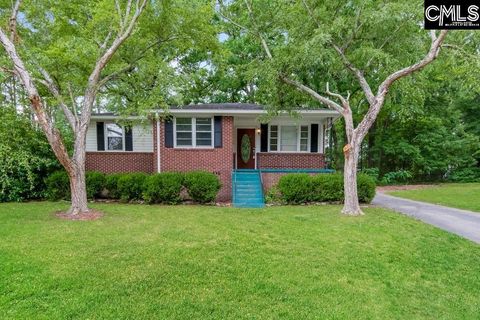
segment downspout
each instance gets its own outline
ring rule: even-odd
[[[160,164],[161,166],[160,149],[161,149],[160,142],[160,123],[159,114],[157,111],[156,116],[156,134],[157,154],[157,173],[160,173],[161,171]]]

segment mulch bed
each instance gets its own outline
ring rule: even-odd
[[[55,212],[55,216],[61,219],[67,220],[80,221],[87,221],[96,220],[102,217],[103,213],[97,210],[92,209],[88,212],[75,215],[66,214],[68,213],[61,211]]]
[[[399,185],[381,186],[377,187],[377,191],[380,192],[396,191],[407,190],[412,190],[423,189],[433,187],[436,185],[432,184],[424,184],[422,185]]]

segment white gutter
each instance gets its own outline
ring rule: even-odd
[[[157,153],[157,172],[160,173],[161,171],[161,166],[160,168],[161,163],[160,152],[160,121],[159,116],[157,111],[156,118],[156,135]]]
[[[178,114],[185,115],[195,115],[199,114],[216,115],[228,115],[232,116],[239,115],[260,115],[267,114],[267,110],[249,110],[227,109],[170,109],[167,113],[163,110],[150,110],[151,113],[155,113],[158,118],[159,114],[168,113],[174,115]],[[297,110],[295,111],[301,115],[316,116],[329,116],[335,118],[341,117],[337,111],[334,110],[324,109],[321,110]],[[121,117],[114,115],[103,115],[99,114],[97,115],[92,115],[91,120],[116,120]],[[138,120],[145,119],[147,116],[132,116],[125,118],[131,120]],[[280,112],[279,116],[289,116],[288,112]]]
[[[158,113],[183,114],[205,114],[228,115],[260,115],[269,113],[265,110],[250,110],[228,109],[202,109],[169,109],[168,113],[163,110],[152,110],[152,112]],[[321,110],[294,110],[300,114],[313,115],[329,115],[334,116],[340,114],[334,110],[325,109]],[[286,112],[281,112],[280,115],[290,115]]]

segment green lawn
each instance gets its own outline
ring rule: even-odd
[[[415,190],[407,190],[388,192],[388,194],[413,200],[422,201],[452,207],[469,210],[480,212],[480,183],[468,183],[456,184],[446,184]]]
[[[356,218],[340,216],[338,206],[299,207],[279,207],[257,210],[192,206],[163,207],[159,206],[100,204],[94,206],[107,214],[98,221],[66,221],[55,218],[51,212],[67,208],[64,203],[31,203],[27,204],[0,204],[0,319],[283,319],[480,319],[480,246],[402,215],[375,208],[366,209],[366,216]]]

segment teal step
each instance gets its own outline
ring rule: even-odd
[[[257,170],[235,170],[232,174],[232,180],[233,186],[232,190],[233,206],[241,208],[261,208],[265,206],[262,183],[261,182],[260,172]]]

